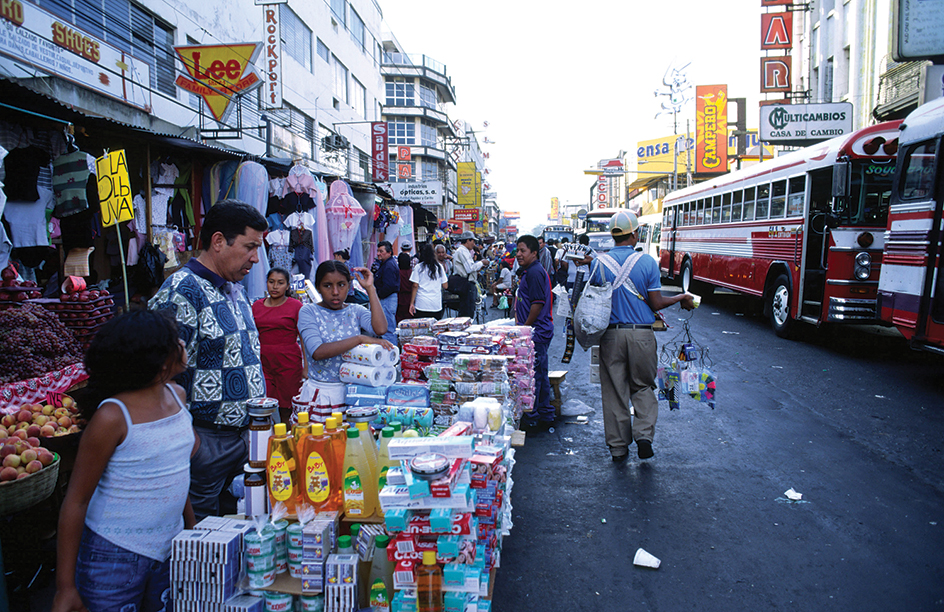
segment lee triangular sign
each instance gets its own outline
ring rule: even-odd
[[[259,52],[262,43],[235,43],[220,45],[176,46],[174,48],[191,78],[180,75],[176,79],[177,86],[203,98],[216,121],[222,120],[234,95],[259,86],[263,83],[258,75],[252,70],[252,64]]]

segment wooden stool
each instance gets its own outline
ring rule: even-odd
[[[562,395],[560,389],[560,385],[564,382],[567,372],[568,371],[550,371],[548,375],[553,392],[550,402],[555,407],[555,413],[557,417],[561,417],[562,399]]]

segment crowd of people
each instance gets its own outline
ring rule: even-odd
[[[671,304],[693,309],[692,295],[663,296],[656,261],[635,251],[639,222],[631,212],[618,212],[609,224],[617,248],[597,256],[582,237],[578,245],[546,243],[540,237],[522,235],[512,244],[484,244],[467,231],[451,245],[439,240],[417,246],[402,242],[396,258],[391,242],[379,242],[375,266],[348,268],[345,250],[316,266],[314,286],[320,300],[304,305],[292,296],[290,272],[275,266],[268,272],[266,297],[250,304],[240,283],[258,261],[267,221],[255,208],[237,200],[223,200],[210,208],[199,233],[201,253],[167,278],[145,311],[126,313],[104,324],[91,344],[84,361],[89,377],[83,405],[89,417],[60,517],[56,600],[52,610],[162,609],[169,591],[169,547],[174,535],[202,518],[236,512],[230,485],[249,460],[247,400],[265,396],[277,399],[282,422],[294,420],[296,406],[344,408],[346,386],[340,381],[341,355],[362,343],[393,347],[397,322],[410,317],[443,318],[448,296],[457,316],[472,316],[490,291],[494,307],[505,301],[516,323],[534,328],[536,399],[522,425],[537,430],[549,428],[555,418],[548,375],[548,350],[555,331],[553,319],[554,286],[563,285],[577,301],[583,280],[614,283],[611,322],[601,341],[601,371],[605,440],[614,461],[624,461],[634,441],[640,458],[650,458],[656,418],[654,312]]]

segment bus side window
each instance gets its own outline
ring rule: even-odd
[[[755,195],[755,187],[751,187],[744,190],[743,219],[745,221],[750,221],[754,219]]]
[[[698,225],[701,225],[705,223],[705,200],[697,200],[697,210],[695,223]]]
[[[770,218],[781,218],[784,216],[786,205],[786,179],[773,183],[772,190],[772,194],[770,202]]]
[[[787,204],[787,216],[799,216],[803,214],[804,209],[805,187],[805,176],[800,176],[789,179],[789,188]]]
[[[711,220],[712,223],[719,223],[721,219],[721,196],[714,196],[713,200]]]
[[[768,216],[769,207],[770,187],[769,183],[757,186],[757,196],[755,214],[755,219],[766,219]]]
[[[725,193],[722,197],[721,222],[726,223],[731,221],[731,193]]]
[[[933,194],[936,141],[931,140],[917,145],[909,150],[905,157],[901,183],[901,197],[906,200],[919,199],[929,197]]]
[[[731,217],[731,222],[736,222],[741,221],[743,192],[739,190],[733,193],[733,199]]]
[[[689,225],[690,205],[689,201],[681,205],[682,209],[679,220],[681,226],[685,226]]]

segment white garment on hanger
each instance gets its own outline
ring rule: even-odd
[[[312,229],[315,225],[315,219],[312,214],[306,212],[300,213],[296,212],[286,217],[283,223],[285,226],[297,229]]]
[[[153,189],[151,201],[151,225],[166,225],[168,204],[173,195],[174,191],[174,187],[161,187]],[[168,164],[160,163],[161,169],[156,183],[162,185],[173,184],[179,176],[179,171],[175,164]]]
[[[268,233],[265,239],[270,246],[289,246],[290,232],[287,230],[275,230]]]

